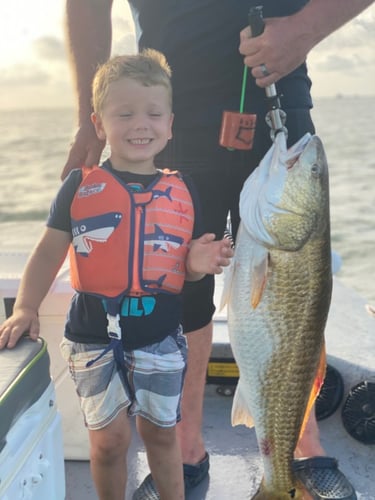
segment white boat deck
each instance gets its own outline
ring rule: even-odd
[[[231,427],[230,418],[232,398],[217,394],[215,385],[207,385],[204,404],[204,435],[211,465],[209,477],[187,495],[187,500],[207,499],[211,500],[248,499],[254,494],[261,479],[262,465],[259,458],[254,430],[243,427]],[[89,471],[87,434],[83,424],[73,385],[58,349],[58,345],[62,337],[64,319],[71,295],[66,268],[63,268],[40,310],[42,336],[47,340],[51,361],[51,370],[56,389],[58,407],[62,415],[64,444],[66,481],[66,500],[93,500],[97,499]],[[375,319],[365,310],[366,303],[362,298],[335,279],[333,298],[326,331],[328,362],[340,371],[345,382],[344,401],[351,387],[364,380],[375,380]],[[341,469],[349,478],[357,491],[359,500],[375,500],[375,445],[365,445],[351,437],[343,427],[340,407],[333,416],[320,422],[322,443],[328,454],[339,459]],[[14,297],[26,255],[3,251],[0,255],[0,297]],[[131,499],[133,493],[148,472],[144,448],[135,431],[128,459],[128,489],[126,500]],[[215,314],[213,357],[230,357],[231,353],[228,341],[225,312]],[[5,312],[0,309],[0,322]],[[220,281],[216,297],[220,295]]]
[[[259,458],[256,439],[254,430],[243,426],[231,427],[230,420],[232,397],[220,396],[216,391],[217,386],[207,384],[204,405],[204,423],[203,430],[211,465],[209,477],[187,495],[187,500],[244,500],[250,498],[256,492],[262,473],[262,465]],[[375,318],[370,317],[365,308],[365,302],[356,294],[335,281],[334,286],[334,295],[326,332],[328,362],[338,369],[343,376],[345,385],[344,402],[350,388],[362,380],[375,379]],[[341,418],[341,405],[335,414],[319,423],[322,443],[328,454],[335,457],[339,460],[341,470],[346,474],[356,489],[359,500],[375,500],[375,446],[363,444],[351,437],[344,429]],[[66,461],[66,470],[67,500],[93,500],[97,499],[90,475],[88,462]],[[149,472],[142,443],[135,432],[129,456],[129,476],[126,500],[130,500],[135,489]],[[226,356],[230,351],[223,314],[218,314],[215,321],[213,353],[216,357]]]

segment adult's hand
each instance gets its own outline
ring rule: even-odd
[[[374,0],[309,0],[304,7],[294,14],[287,17],[264,19],[265,27],[263,34],[250,39],[250,28],[244,29],[240,35],[240,53],[245,56],[244,60],[246,65],[252,68],[252,74],[260,87],[266,87],[277,81],[291,72],[304,62],[311,49],[328,36],[371,5]]]
[[[71,146],[67,161],[63,169],[61,176],[62,181],[68,175],[71,170],[86,166],[90,167],[94,165],[98,165],[100,160],[101,154],[105,146],[105,141],[98,139],[93,125],[90,120],[89,122],[83,124],[79,127]]]
[[[307,54],[314,45],[315,41],[311,35],[309,27],[303,26],[296,22],[295,16],[272,18],[265,19],[265,26],[264,31],[261,35],[251,38],[250,28],[246,27],[240,34],[240,42],[239,51],[244,57],[245,64],[249,66],[258,86],[263,87],[269,86],[288,74],[305,61]],[[264,65],[268,74],[264,74]]]

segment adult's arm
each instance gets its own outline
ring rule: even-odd
[[[66,39],[69,59],[77,98],[78,114],[78,129],[70,150],[67,161],[61,176],[64,179],[72,169],[84,166],[91,166],[99,163],[101,153],[106,143],[98,139],[90,117],[92,110],[91,98],[92,94],[91,86],[93,77],[98,66],[107,60],[111,54],[112,34],[112,22],[111,18],[112,0],[66,0]]]
[[[265,87],[277,81],[295,69],[304,62],[309,52],[320,42],[359,14],[372,4],[374,0],[310,0],[301,10],[291,16],[265,19],[265,28],[263,34],[254,38],[250,38],[250,28],[245,28],[240,35],[240,53],[244,55],[244,61],[246,65],[252,68],[252,73],[260,87]],[[269,76],[263,76],[261,67],[263,63],[269,72]]]

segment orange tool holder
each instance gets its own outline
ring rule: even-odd
[[[241,95],[240,108],[239,112],[231,111],[224,111],[223,114],[219,140],[219,144],[230,150],[248,150],[252,149],[257,118],[256,114],[243,113],[248,69],[245,64],[244,68]],[[262,6],[250,7],[249,16],[249,23],[251,31],[251,36],[258,36],[263,32],[264,24],[262,10]],[[276,91],[273,85],[271,94],[266,96],[272,98],[277,97]],[[279,113],[279,109],[274,110],[273,106],[273,114]],[[280,130],[285,130],[281,127],[276,128],[276,132]]]
[[[219,142],[220,145],[230,150],[248,150],[252,149],[255,131],[256,121],[257,117],[256,114],[244,113],[243,111],[248,67],[244,65],[244,68],[240,107],[240,111],[223,111]]]

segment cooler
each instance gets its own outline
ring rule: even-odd
[[[25,336],[20,340],[15,348],[0,350],[0,500],[33,499],[38,500],[63,500],[65,496],[65,482],[61,419],[57,409],[54,385],[49,372],[50,361],[45,340],[40,338],[36,343]]]
[[[80,408],[73,381],[71,380],[67,365],[60,352],[59,345],[63,337],[65,320],[73,292],[70,283],[69,276],[68,261],[66,261],[60,270],[49,292],[43,301],[39,310],[39,317],[42,336],[48,344],[48,351],[50,358],[50,372],[53,380],[56,393],[57,405],[61,414],[63,433],[64,453],[65,459],[84,460],[89,459],[89,447],[87,430],[84,425]],[[26,251],[11,251],[7,252],[0,252],[0,323],[10,314],[17,292],[23,270],[29,255]],[[51,496],[49,500],[56,500]]]

